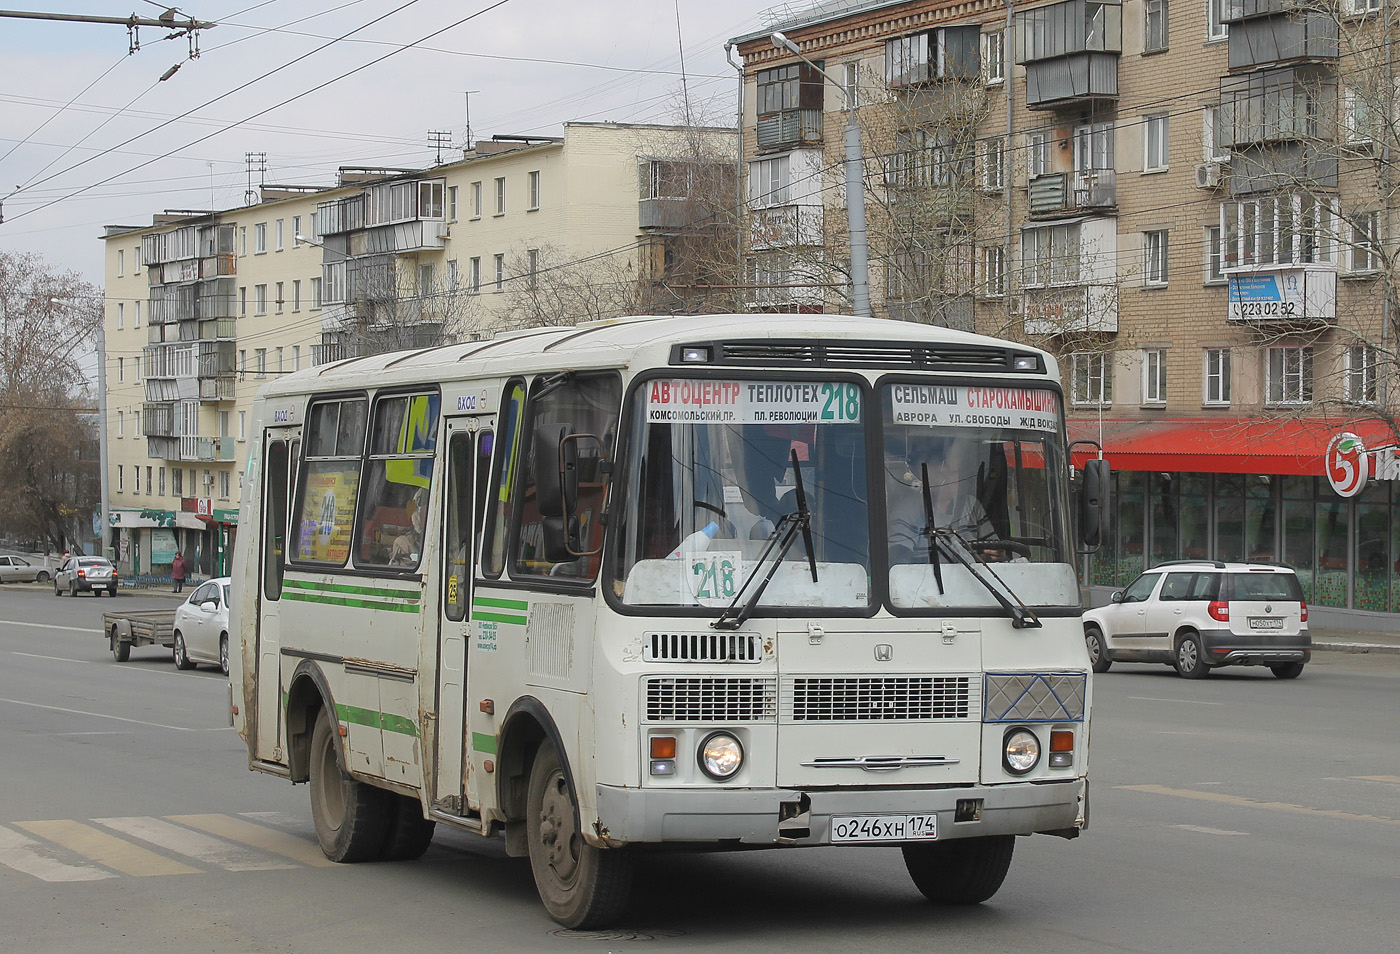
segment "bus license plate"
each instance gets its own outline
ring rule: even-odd
[[[1260,630],[1279,630],[1283,629],[1284,621],[1282,618],[1270,617],[1250,617],[1248,621],[1251,629]]]
[[[932,840],[937,838],[935,814],[909,814],[902,815],[833,816],[831,826],[831,839],[832,843]]]

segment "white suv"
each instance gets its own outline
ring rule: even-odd
[[[1151,662],[1172,664],[1182,677],[1202,678],[1214,667],[1230,665],[1267,665],[1278,679],[1297,678],[1311,657],[1311,640],[1307,624],[1308,610],[1294,570],[1273,564],[1172,561],[1150,568],[1124,589],[1114,593],[1110,604],[1083,613],[1086,644],[1094,672],[1106,672],[1113,662]]]

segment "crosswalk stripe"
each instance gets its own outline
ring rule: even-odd
[[[320,867],[330,867],[338,864],[325,857],[318,845],[305,839],[237,818],[216,814],[165,815],[168,820],[221,837],[286,857],[309,866]]]
[[[201,869],[193,867],[163,856],[86,824],[70,820],[51,820],[45,821],[17,822],[17,826],[112,869],[134,876],[151,876],[201,873]]]
[[[156,818],[146,817],[93,818],[96,823],[204,863],[233,871],[285,870],[298,867],[289,861],[270,857],[265,854]]]
[[[63,862],[51,856],[50,850],[40,843],[11,830],[0,827],[0,863],[16,871],[33,876],[47,882],[70,882],[93,881],[116,877],[113,873],[88,865],[76,865]]]

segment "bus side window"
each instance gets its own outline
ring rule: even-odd
[[[285,563],[286,530],[289,498],[288,473],[288,450],[286,441],[278,440],[268,443],[264,468],[263,513],[264,525],[262,529],[264,542],[263,578],[264,596],[273,601],[280,599]]]
[[[472,537],[472,513],[475,503],[474,479],[476,474],[472,452],[472,434],[464,432],[453,435],[449,444],[446,507],[446,538],[443,556],[444,604],[446,618],[452,621],[461,621],[466,617],[469,599],[469,577]]]
[[[295,545],[291,560],[343,566],[349,556],[356,504],[358,499],[366,420],[366,402],[362,397],[321,402],[311,407],[305,449],[305,471],[299,487],[293,529]]]
[[[504,568],[508,525],[511,516],[521,439],[520,426],[523,413],[525,394],[523,383],[517,379],[507,386],[498,425],[499,431],[494,468],[494,479],[487,485],[490,489],[484,547],[481,559],[481,573],[487,577],[498,577]]]
[[[355,549],[355,565],[416,570],[421,563],[439,420],[440,396],[435,392],[381,396],[375,403],[369,450],[367,457]]]

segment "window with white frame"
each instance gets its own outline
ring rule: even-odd
[[[1313,349],[1305,346],[1275,346],[1266,349],[1266,403],[1273,405],[1299,405],[1311,402],[1313,387]]]
[[[455,292],[458,287],[460,279],[458,261],[454,259],[447,261],[447,285],[449,290]]]
[[[274,234],[275,244],[275,251],[280,251],[284,250],[284,219],[277,219],[275,222]]]
[[[1364,404],[1375,404],[1377,400],[1377,370],[1378,366],[1376,349],[1366,345],[1358,345],[1347,348],[1344,381],[1344,398],[1349,402]]]
[[[495,215],[499,216],[506,214],[506,181],[505,177],[497,177],[495,180]]]
[[[1022,267],[1023,283],[1028,287],[1078,284],[1079,280],[1080,246],[1080,227],[1078,223],[1025,229],[1022,234]]]
[[[1349,246],[1350,258],[1350,271],[1355,272],[1369,272],[1377,270],[1380,266],[1378,246],[1378,213],[1373,211],[1356,214],[1351,225]]]
[[[124,249],[118,249],[116,253],[116,272],[118,277],[124,276],[125,272],[125,253]]]
[[[171,470],[171,488],[172,496],[179,497],[184,497],[184,483],[183,478],[184,472],[184,468],[180,467],[176,467]]]
[[[322,278],[318,277],[314,277],[310,279],[311,299],[311,307],[313,310],[322,308],[323,301],[322,294]]]
[[[860,106],[859,88],[860,66],[858,61],[844,63],[843,78],[843,86],[845,94],[843,109],[847,109]]]
[[[255,361],[256,377],[261,378],[266,377],[267,369],[267,348],[258,348],[255,352]]]
[[[297,371],[301,369],[301,345],[294,345],[292,362],[293,366],[292,370]]]
[[[117,412],[117,438],[124,438],[124,420],[123,411],[119,410]]]
[[[530,290],[534,290],[537,286],[537,282],[539,271],[539,250],[535,248],[531,248],[527,250],[527,285]]]
[[[1167,399],[1167,376],[1166,351],[1162,349],[1147,349],[1142,352],[1142,404],[1164,404]]]
[[[990,85],[1004,82],[1006,57],[1005,29],[981,33],[982,50],[981,61],[984,82]]]
[[[292,285],[292,308],[293,312],[299,312],[301,308],[301,280],[293,280]]]
[[[285,304],[284,291],[284,282],[277,282],[275,285],[275,311],[279,314],[283,313]]]
[[[1072,375],[1072,402],[1077,405],[1095,405],[1106,406],[1112,404],[1112,353],[1078,353],[1071,355]]]
[[[1203,280],[1204,284],[1220,283],[1226,280],[1223,273],[1221,241],[1221,229],[1217,226],[1204,228],[1204,242],[1203,257],[1205,265]]]
[[[1145,160],[1144,165],[1145,171],[1162,171],[1167,169],[1169,164],[1169,117],[1164,114],[1144,117]]]
[[[219,498],[227,500],[230,495],[230,473],[227,471],[219,471]]]
[[[1226,268],[1242,265],[1308,263],[1324,263],[1335,261],[1337,218],[1336,197],[1295,194],[1221,203],[1222,246]]]
[[[254,227],[254,254],[263,254],[267,252],[267,223],[257,223]]]
[[[1006,254],[1004,248],[996,246],[983,248],[983,269],[982,284],[984,297],[1003,297],[1006,293]]]
[[[472,219],[481,219],[483,206],[483,183],[479,181],[471,183],[470,187],[471,193],[471,199]]]
[[[240,441],[245,441],[247,437],[247,410],[240,410],[238,413],[238,432],[237,439]]]
[[[124,470],[123,465],[118,464],[116,468],[117,484],[117,492],[124,492]]]
[[[499,292],[504,290],[505,270],[505,257],[503,253],[498,253],[494,255],[494,291]]]
[[[267,284],[259,284],[255,286],[255,315],[265,315],[267,306]]]
[[[1345,10],[1348,15],[1358,16],[1379,11],[1382,7],[1383,0],[1345,0]]]
[[[1144,52],[1150,52],[1166,50],[1169,44],[1168,23],[1168,0],[1144,0]]]
[[[481,261],[480,257],[471,257],[469,261],[469,276],[468,289],[469,293],[475,294],[480,292],[481,282]]]
[[[1230,0],[1205,0],[1206,8],[1206,31],[1208,40],[1222,40],[1227,38],[1229,34],[1228,24],[1223,22],[1224,10]]]
[[[982,153],[982,188],[988,191],[999,191],[1003,189],[1005,184],[1005,156],[1004,139],[1000,137],[991,137],[984,141]]]
[[[1344,126],[1347,142],[1356,145],[1366,144],[1375,140],[1383,131],[1378,112],[1373,106],[1367,90],[1348,87],[1344,92]]]
[[[418,266],[417,273],[417,295],[420,299],[429,297],[434,293],[434,263],[423,263]]]
[[[158,468],[157,481],[157,492],[158,496],[165,496],[166,478],[167,468],[163,466]]]
[[[1114,159],[1114,126],[1112,122],[1084,124],[1074,129],[1074,167],[1076,172],[1084,173],[1094,170],[1111,170],[1115,168]]]
[[[303,244],[300,239],[304,234],[302,231],[302,216],[292,216],[292,236],[293,248],[298,248]]]
[[[458,219],[458,194],[459,186],[449,186],[447,191],[448,211],[448,222],[456,222]]]
[[[133,302],[134,310],[134,320],[133,327],[139,329],[141,326],[141,309],[142,303],[140,299],[138,299]]]
[[[118,302],[117,307],[116,326],[117,330],[123,330],[124,326],[124,303]]]
[[[527,210],[538,210],[540,206],[540,171],[529,171],[527,175],[529,204]]]
[[[1037,177],[1049,174],[1051,170],[1049,144],[1049,134],[1045,132],[1032,132],[1027,135],[1027,155],[1028,177],[1033,179]]]
[[[750,205],[754,208],[764,208],[788,205],[789,168],[789,157],[785,155],[750,162]]]
[[[1167,230],[1151,230],[1143,233],[1143,284],[1147,286],[1159,286],[1166,285],[1168,281],[1168,262],[1169,234]]]

